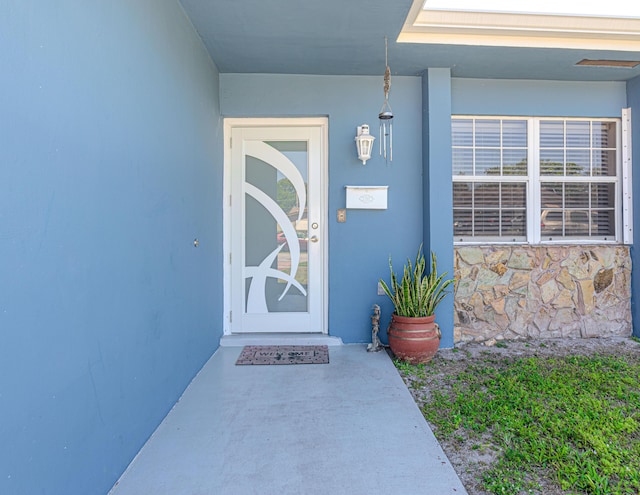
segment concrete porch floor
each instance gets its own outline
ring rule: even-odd
[[[438,495],[467,493],[385,352],[367,353],[364,345],[329,346],[330,365],[235,366],[241,347],[221,347],[205,365],[111,491],[112,495],[296,494],[403,495],[421,494]]]

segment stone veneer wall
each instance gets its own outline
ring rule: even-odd
[[[555,246],[495,245],[491,246],[468,246],[455,248],[455,311],[454,338],[456,342],[477,341],[490,345],[504,339],[631,336],[631,261],[628,247],[617,245],[581,246]]]

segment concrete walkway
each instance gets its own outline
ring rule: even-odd
[[[114,495],[226,495],[271,494],[428,495],[467,494],[386,353],[368,353],[362,345],[330,346],[330,365],[235,366],[241,347],[221,347],[204,367],[110,493]]]

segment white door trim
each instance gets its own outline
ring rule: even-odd
[[[320,163],[322,168],[319,187],[321,204],[320,211],[320,223],[319,234],[324,239],[322,256],[323,260],[322,275],[324,281],[322,293],[322,334],[328,334],[328,229],[327,221],[328,189],[328,119],[324,117],[317,117],[313,118],[224,118],[224,170],[223,193],[223,242],[224,314],[223,323],[225,336],[232,335],[231,269],[231,171],[232,163],[231,142],[232,130],[236,128],[267,127],[314,127],[320,129],[322,141]]]

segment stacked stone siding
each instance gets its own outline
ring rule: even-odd
[[[545,338],[569,338],[631,335],[631,261],[628,247],[617,245],[579,246],[531,246],[519,245],[509,246],[459,246],[455,250],[455,341],[477,341],[491,344],[504,339]]]

